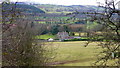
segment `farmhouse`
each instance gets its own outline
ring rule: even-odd
[[[77,37],[69,36],[70,35],[66,32],[58,32],[57,34],[57,38],[58,37],[60,41],[65,40],[73,39],[75,38],[79,38],[81,37]]]
[[[59,40],[63,40],[67,37],[69,37],[69,34],[66,32],[59,32],[58,31],[57,36],[59,39]]]

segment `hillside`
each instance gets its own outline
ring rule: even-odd
[[[67,6],[61,5],[57,5],[43,4],[34,4],[34,6],[43,10],[48,13],[68,13],[76,11],[83,12],[90,12],[91,10],[94,11],[98,9],[98,7],[97,6],[85,5],[75,5]]]
[[[81,13],[77,15],[74,15],[77,17],[75,17],[73,22],[73,19],[70,18],[74,16],[72,15],[66,16],[67,13],[71,13],[76,11],[81,12],[88,12],[95,11],[99,8],[97,6],[83,5],[73,5],[69,6],[59,5],[43,4],[34,4],[22,3],[19,2],[16,4],[16,8],[21,11],[27,14],[34,14],[32,15],[35,21],[35,22],[42,23],[63,23],[61,24],[68,23],[77,23],[77,24],[81,23],[83,24],[87,22],[83,20],[88,17],[82,13]],[[9,4],[4,4],[3,7],[4,10],[10,10],[11,7],[15,7],[15,5]],[[6,11],[5,15],[7,13]],[[68,20],[69,19],[71,20]]]
[[[84,14],[82,12],[90,12],[98,10],[98,7],[97,6],[83,5],[69,5],[71,6],[58,5],[44,4],[31,4],[37,8],[41,9],[46,12],[44,13],[46,14],[38,14],[38,16],[37,16],[35,21],[40,22],[47,23],[82,23],[82,24],[86,22],[86,21],[83,20],[88,17]],[[75,15],[75,20],[74,18],[75,21],[74,21],[70,18],[74,16],[74,15],[66,15],[67,13],[71,13],[76,11],[80,12],[82,13]],[[69,19],[71,20],[68,20]],[[79,22],[78,21],[79,19]]]
[[[10,4],[6,4],[5,2],[2,6],[2,9],[5,11],[9,11],[13,9],[11,8],[15,8],[19,11],[29,14],[30,13],[34,14],[39,13],[46,13],[44,11],[40,9],[35,7],[36,6],[26,4],[24,3],[18,3],[20,2],[16,3],[16,5],[12,3]]]
[[[23,9],[24,12],[28,13],[46,13],[44,11],[31,5],[23,4],[17,4],[17,8],[22,9]],[[25,10],[26,11],[24,11],[24,10]]]

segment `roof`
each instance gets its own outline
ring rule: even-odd
[[[58,32],[57,35],[68,35],[68,33],[66,32]]]

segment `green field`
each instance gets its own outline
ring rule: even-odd
[[[35,37],[38,39],[44,39],[55,38],[57,36],[53,35],[46,34],[44,35],[39,35]]]
[[[49,64],[57,66],[89,66],[94,63],[97,59],[96,55],[101,51],[103,50],[98,46],[95,46],[98,44],[94,43],[89,44],[89,46],[85,47],[84,48],[85,42],[86,41],[77,41],[75,42],[54,42],[53,41],[52,46],[55,46],[57,48],[54,52],[57,54],[53,56],[57,57],[53,59],[52,62],[49,63]],[[55,64],[56,63],[58,64]]]

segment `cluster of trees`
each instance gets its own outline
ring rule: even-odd
[[[17,9],[16,7],[16,3],[6,2],[2,2],[2,24],[1,22],[2,26],[2,64],[3,68],[5,66],[27,66],[25,67],[34,66],[43,66],[49,61],[50,57],[46,56],[46,51],[47,53],[48,54],[53,52],[49,50],[46,50],[45,46],[42,45],[45,45],[44,42],[39,41],[39,42],[38,44],[38,40],[35,39],[36,34],[40,34],[42,31],[43,30],[39,28],[42,28],[42,25],[39,26],[38,24],[34,23],[33,24],[34,20],[31,18],[28,17],[31,15],[25,15],[25,14],[22,9]],[[39,30],[40,32],[37,31]]]
[[[65,31],[69,33],[78,32],[83,32],[85,27],[84,26],[86,25],[82,24],[39,24],[39,23],[37,24],[44,26],[40,29],[44,29],[41,31],[40,30],[41,34],[45,34],[49,33],[53,35],[55,35],[59,32],[61,32]]]

